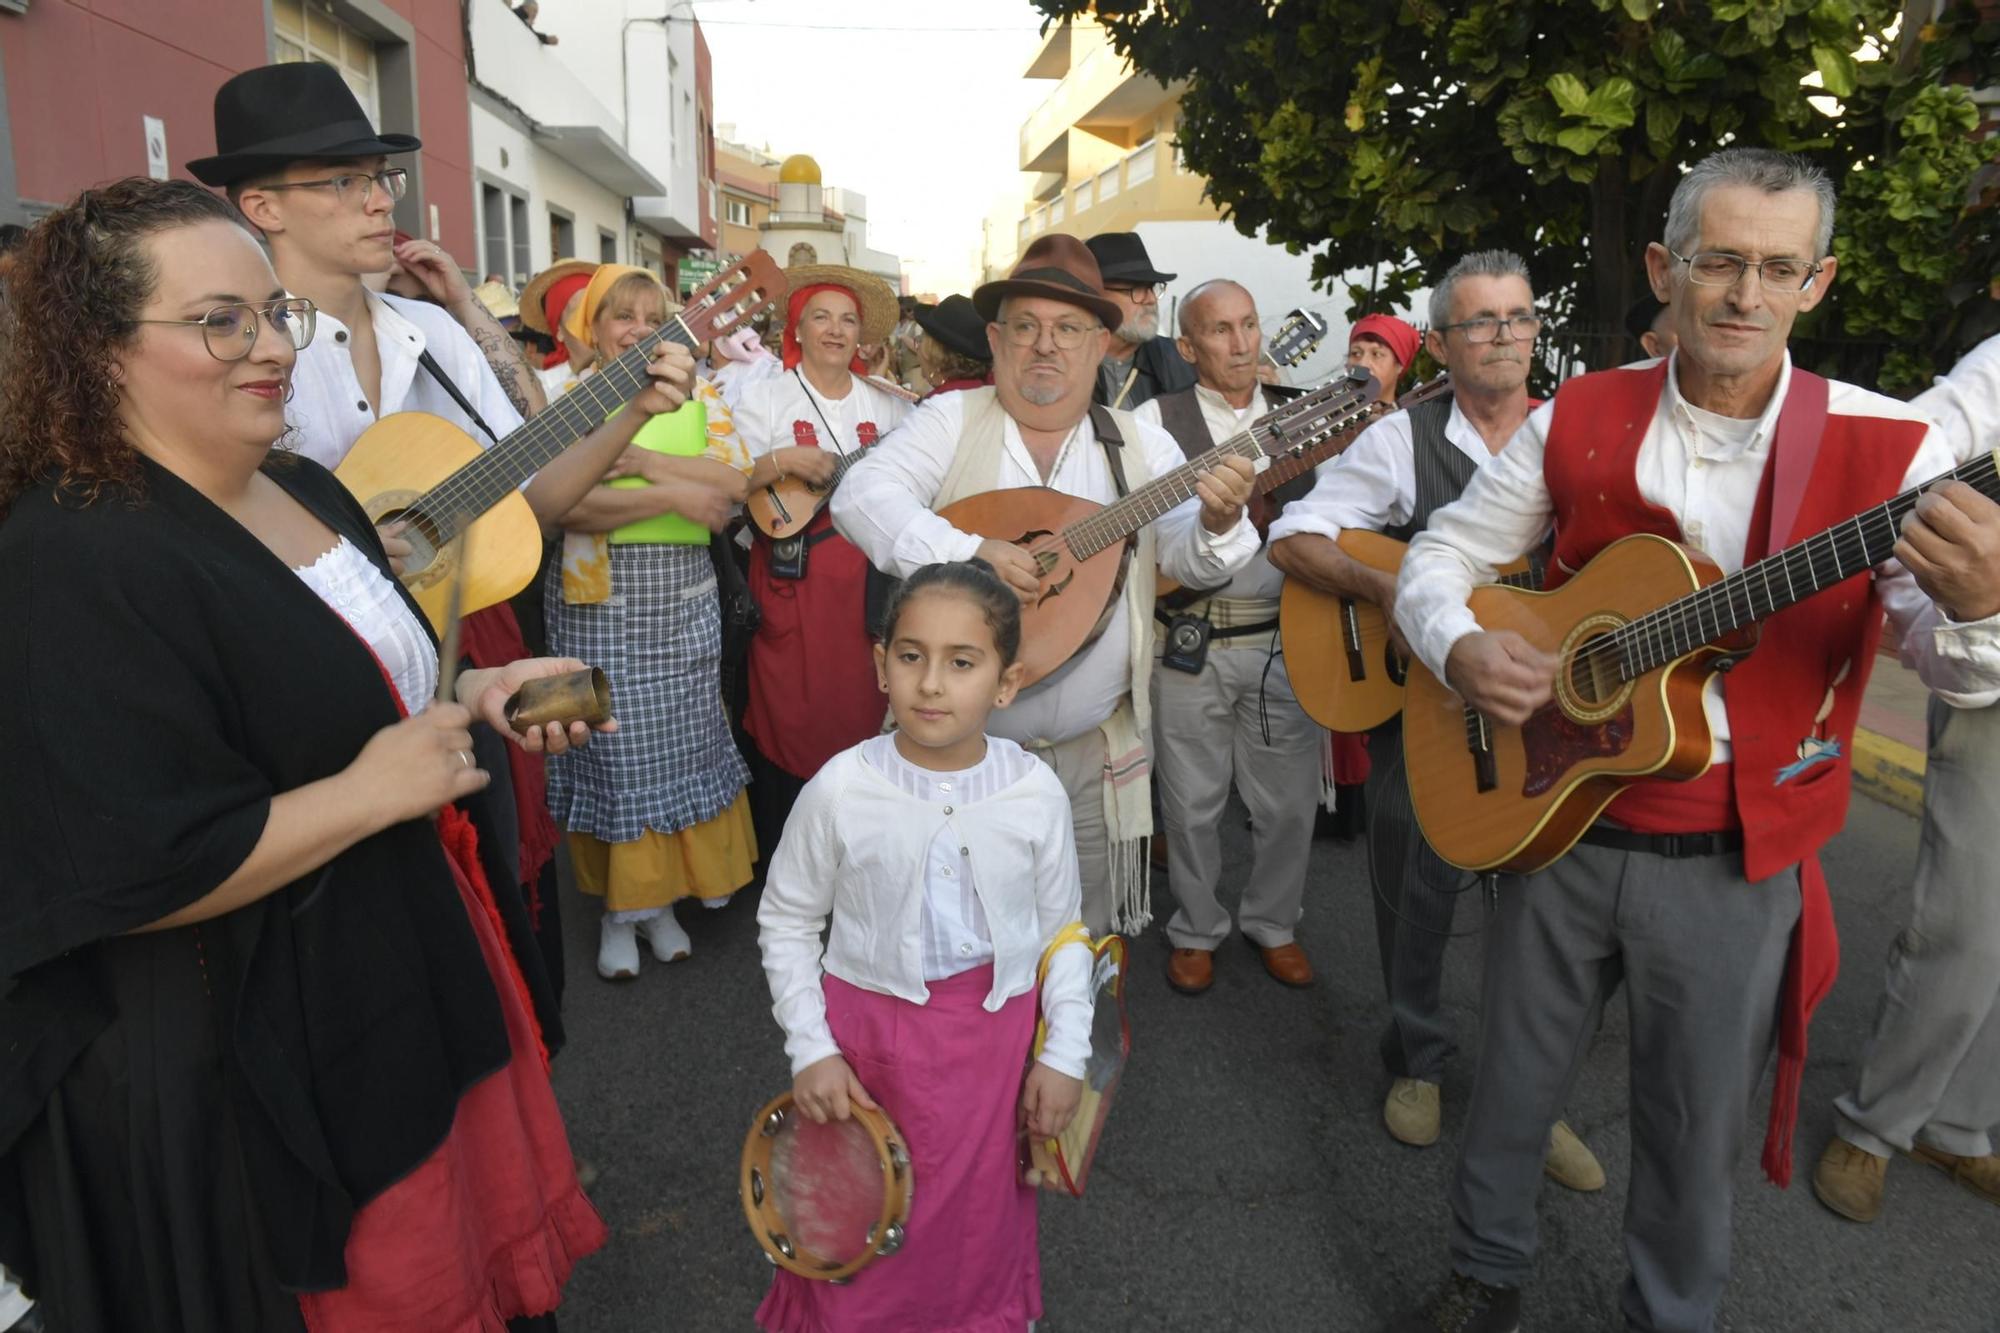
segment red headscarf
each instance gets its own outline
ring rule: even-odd
[[[838,283],[817,283],[791,291],[788,301],[787,314],[782,336],[782,366],[789,371],[799,366],[803,351],[797,339],[797,326],[806,301],[816,294],[829,291],[836,291],[848,296],[854,301],[858,315],[861,308],[860,295],[849,288]],[[858,353],[850,360],[849,369],[854,374],[866,374],[866,367],[860,358]]]
[[[555,335],[555,348],[544,357],[543,368],[548,369],[567,361],[569,356],[568,348],[560,336],[562,326],[561,317],[569,301],[575,294],[588,286],[592,275],[587,272],[570,275],[552,283],[543,296],[543,310],[547,326]]]
[[[1414,359],[1421,340],[1417,330],[1405,321],[1392,316],[1377,313],[1366,316],[1354,325],[1350,333],[1350,347],[1356,338],[1371,337],[1387,347],[1401,368],[1407,370]]]

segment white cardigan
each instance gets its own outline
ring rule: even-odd
[[[965,849],[994,947],[994,983],[983,1007],[990,1012],[1032,989],[1042,951],[1064,925],[1081,919],[1080,883],[1068,796],[1052,769],[1032,761],[1027,775],[991,797],[959,805],[941,805],[911,796],[863,761],[857,746],[834,756],[802,790],[769,867],[758,916],[764,965],[794,1074],[839,1051],[827,1022],[820,969],[858,987],[923,1005],[930,996],[923,977],[921,930],[928,848],[946,827]],[[1089,951],[1072,944],[1054,958],[1040,997],[1050,1032],[1041,1061],[1062,1074],[1082,1078],[1089,1049],[1092,1008]],[[989,747],[1012,747],[1014,742],[988,737]],[[819,937],[832,918],[824,951]]]

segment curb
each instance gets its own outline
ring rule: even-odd
[[[1922,817],[1925,753],[1902,742],[1859,727],[1854,736],[1852,771],[1855,790],[1913,817]]]

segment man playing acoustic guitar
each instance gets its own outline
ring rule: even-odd
[[[1818,848],[1842,826],[1849,792],[1849,744],[1886,609],[1920,675],[1951,705],[1981,704],[2000,694],[2000,569],[1954,557],[2000,523],[2000,509],[1954,481],[1916,500],[1892,559],[1843,563],[1836,550],[1798,572],[1819,594],[1765,588],[1772,614],[1755,649],[1705,680],[1674,719],[1713,764],[1691,781],[1629,780],[1570,852],[1524,878],[1502,881],[1486,935],[1482,1041],[1464,1146],[1451,1190],[1453,1275],[1426,1310],[1397,1328],[1492,1331],[1519,1327],[1521,1286],[1532,1272],[1542,1148],[1607,996],[1623,981],[1630,1024],[1631,1171],[1622,1313],[1631,1328],[1670,1333],[1710,1330],[1729,1272],[1734,1170],[1753,1096],[1776,1038],[1780,1062],[1762,1164],[1775,1183],[1787,1183],[1808,1016],[1835,974],[1837,943]],[[1396,588],[1396,617],[1418,657],[1493,729],[1521,737],[1601,736],[1612,727],[1574,711],[1603,697],[1584,663],[1561,682],[1567,704],[1550,711],[1559,659],[1512,630],[1485,631],[1467,608],[1474,586],[1556,528],[1548,585],[1597,586],[1587,564],[1618,540],[1641,532],[1683,544],[1728,573],[1838,524],[1864,559],[1878,550],[1854,516],[1952,468],[1940,434],[1907,405],[1796,369],[1785,348],[1794,320],[1821,300],[1833,278],[1834,189],[1822,171],[1793,156],[1745,148],[1714,153],[1682,178],[1647,262],[1653,292],[1670,306],[1679,349],[1671,359],[1571,379],[1415,538]],[[1619,715],[1657,728],[1665,677],[1652,667]],[[1491,777],[1492,742],[1466,730],[1457,759]],[[1410,780],[1421,812],[1428,780],[1413,744]],[[1519,802],[1547,775],[1538,771],[1520,789],[1485,788]],[[1627,664],[1656,660],[1626,645]]]
[[[1110,326],[1122,312],[1104,295],[1096,259],[1076,238],[1054,233],[1032,243],[1009,278],[985,284],[973,294],[994,352],[994,386],[929,399],[854,467],[831,501],[835,525],[882,571],[901,576],[925,564],[981,556],[1028,602],[1045,597],[1037,562],[1019,545],[962,532],[934,511],[971,495],[1019,487],[1040,487],[1107,503],[1186,463],[1172,436],[1121,411],[1092,407],[1091,395]],[[1083,885],[1084,920],[1094,935],[1141,928],[1148,919],[1144,839],[1152,834],[1147,746],[1155,571],[1194,587],[1222,585],[1255,554],[1259,537],[1244,513],[1255,473],[1247,459],[1230,457],[1201,475],[1196,494],[1140,532],[1123,589],[1097,639],[989,721],[991,732],[1017,741],[1055,768],[1070,795]],[[1106,607],[1077,608],[1093,618]]]
[[[1406,542],[1425,526],[1433,512],[1456,499],[1473,473],[1514,435],[1534,405],[1527,392],[1528,363],[1540,325],[1525,261],[1508,251],[1486,251],[1462,256],[1430,295],[1428,350],[1451,373],[1451,394],[1387,416],[1363,432],[1347,450],[1320,466],[1320,482],[1271,524],[1272,562],[1288,575],[1324,592],[1364,600],[1391,612],[1394,604],[1394,576],[1359,563],[1335,545],[1344,530],[1381,532]],[[1455,1047],[1442,1000],[1444,957],[1465,876],[1431,853],[1414,824],[1402,765],[1400,721],[1392,719],[1367,734],[1371,761],[1366,791],[1374,912],[1390,1018],[1379,1045],[1392,1082],[1382,1113],[1391,1136],[1414,1147],[1429,1147],[1440,1138],[1442,1075]],[[1571,1189],[1592,1192],[1605,1184],[1601,1165],[1564,1122],[1554,1123],[1545,1167],[1552,1178]]]

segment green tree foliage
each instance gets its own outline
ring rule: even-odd
[[[1034,0],[1052,20],[1095,14],[1137,68],[1164,81],[1187,79],[1179,137],[1186,159],[1241,231],[1266,233],[1295,252],[1326,243],[1313,268],[1317,282],[1372,269],[1373,285],[1348,288],[1351,310],[1407,308],[1411,295],[1467,250],[1506,246],[1525,255],[1553,318],[1611,329],[1644,287],[1644,245],[1659,237],[1667,200],[1684,167],[1723,144],[1759,144],[1805,153],[1835,172],[1843,197],[1840,279],[1814,331],[1824,340],[1917,338],[1935,318],[1967,252],[1946,244],[1974,169],[1997,148],[1965,139],[1973,111],[1964,89],[1940,83],[1947,66],[1995,69],[2000,25],[1955,21],[1890,40],[1902,0],[1154,0],[1146,5]],[[1890,367],[1905,384],[1929,362],[1923,347]],[[1848,282],[1866,299],[1840,299]],[[1600,363],[1625,351],[1606,343]]]

